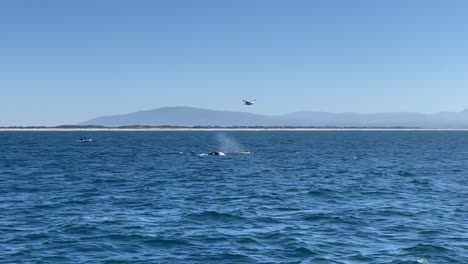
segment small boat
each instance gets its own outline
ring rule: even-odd
[[[76,141],[76,142],[81,143],[88,143],[93,141],[93,139],[79,139],[77,140]]]

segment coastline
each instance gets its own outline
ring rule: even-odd
[[[166,132],[188,131],[192,132],[201,131],[207,132],[206,131],[257,131],[309,131],[313,132],[328,131],[468,131],[468,129],[444,128],[267,128],[269,127],[261,128],[192,128],[186,127],[188,128],[0,128],[0,132],[74,132],[87,131],[120,132],[139,132],[137,131]]]

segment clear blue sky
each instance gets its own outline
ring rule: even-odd
[[[215,109],[249,111],[262,114],[278,114],[302,110],[345,112],[415,111],[420,112],[457,111],[468,107],[468,1],[464,0],[290,0],[214,0],[210,1],[198,0],[56,0],[0,1],[0,125],[39,125],[74,124],[100,115],[117,114],[168,106],[191,106]],[[240,103],[243,98],[258,100],[257,106],[247,108]]]

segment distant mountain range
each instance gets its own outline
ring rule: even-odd
[[[457,112],[443,112],[431,114],[397,112],[393,113],[376,113],[372,114],[316,112],[310,111],[292,113],[283,115],[271,116],[254,114],[246,112],[220,111],[188,107],[166,107],[145,111],[140,111],[127,114],[99,117],[82,123],[79,125],[86,125],[114,127],[140,125],[143,126],[185,126],[189,127],[200,126],[219,126],[223,127],[242,126],[263,126],[267,127],[278,126],[313,127],[407,127],[430,128],[468,128],[468,110]]]

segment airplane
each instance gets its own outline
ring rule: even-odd
[[[256,100],[251,101],[243,100],[244,104],[245,105],[249,106],[254,105],[254,103]]]

